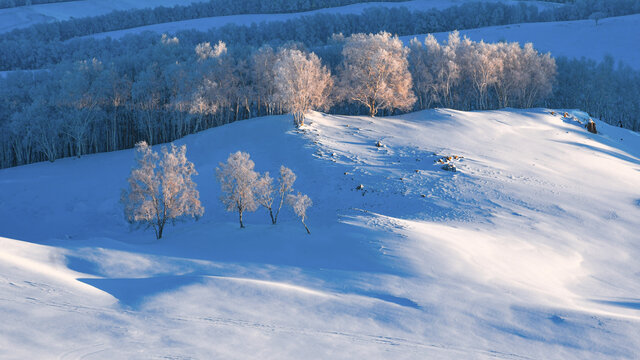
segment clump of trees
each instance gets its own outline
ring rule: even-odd
[[[142,224],[153,229],[157,239],[162,238],[165,225],[169,222],[174,222],[179,219],[189,217],[198,218],[204,214],[204,209],[200,202],[196,185],[191,178],[197,174],[193,164],[186,159],[186,145],[177,147],[171,143],[170,150],[162,146],[161,155],[153,151],[146,142],[141,142],[136,145],[136,166],[131,172],[128,180],[129,188],[122,191],[121,200],[124,206],[125,217],[129,222]]]
[[[128,222],[152,228],[157,239],[162,238],[166,224],[191,217],[197,220],[204,214],[204,208],[199,199],[199,193],[191,177],[197,174],[193,163],[186,159],[186,144],[178,147],[173,144],[169,148],[163,146],[159,155],[145,141],[136,144],[136,165],[132,170],[127,180],[128,188],[122,190],[120,201],[123,205],[125,218]],[[227,211],[238,212],[240,228],[245,228],[243,217],[244,213],[255,211],[260,205],[268,210],[273,225],[277,224],[278,216],[285,202],[292,207],[295,214],[300,218],[308,234],[310,232],[304,221],[306,217],[306,211],[312,204],[308,196],[300,194],[292,195],[296,174],[290,169],[281,165],[278,183],[275,187],[268,171],[263,176],[254,170],[255,165],[248,153],[239,151],[229,155],[227,161],[216,168],[216,178],[220,184],[222,193],[220,199]]]
[[[473,42],[467,38],[461,39],[456,31],[449,35],[446,43],[440,44],[432,35],[428,35],[423,44],[414,38],[410,44],[411,51],[409,58],[410,67],[415,76],[414,90],[419,99],[418,103],[420,108],[427,108],[437,106],[467,110],[480,110],[510,107],[529,108],[537,104],[542,104],[552,93],[556,70],[555,60],[548,54],[539,54],[530,43],[522,47],[517,43],[495,43]]]
[[[239,151],[229,155],[226,163],[220,163],[216,171],[216,177],[221,187],[222,194],[220,199],[228,212],[238,212],[240,227],[244,228],[243,216],[245,212],[253,212],[260,206],[268,210],[272,224],[276,224],[282,206],[285,201],[292,207],[297,216],[301,217],[303,224],[306,217],[306,209],[311,206],[311,201],[308,196],[299,194],[292,198],[291,194],[296,177],[295,173],[290,169],[284,166],[280,166],[280,175],[278,179],[278,185],[274,187],[273,180],[267,171],[263,176],[254,170],[255,165],[248,153]],[[277,209],[273,203],[277,201]],[[305,229],[310,233],[306,225]]]

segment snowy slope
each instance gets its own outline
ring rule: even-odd
[[[102,15],[117,10],[124,10],[148,8],[163,6],[187,5],[191,3],[202,2],[197,0],[186,1],[182,0],[112,0],[108,1],[100,0],[73,0],[73,1],[25,6],[10,8],[0,9],[0,33],[30,26],[38,23],[67,20],[71,18],[78,18]]]
[[[397,7],[405,7],[413,11],[424,11],[432,9],[444,9],[453,6],[461,5],[466,2],[477,2],[477,0],[412,0],[401,2],[377,2],[361,3],[343,6],[296,13],[268,14],[254,14],[223,16],[163,23],[90,35],[95,38],[103,38],[110,37],[116,39],[126,35],[149,31],[160,33],[174,34],[179,31],[190,30],[206,31],[212,28],[221,27],[228,24],[249,25],[253,23],[282,21],[319,14],[360,14],[365,8],[378,7],[392,8]],[[557,4],[538,1],[525,1],[530,5],[536,5],[541,9],[558,6]],[[521,2],[514,0],[485,0],[489,2],[498,2],[510,4],[516,4]]]
[[[548,359],[633,358],[640,350],[640,236],[637,218],[640,214],[640,135],[597,122],[601,134],[591,135],[577,122],[539,109],[478,112],[432,110],[388,118],[349,117],[312,113],[303,131],[295,131],[288,116],[257,118],[211,129],[181,140],[200,174],[196,178],[206,212],[202,219],[166,228],[164,239],[155,242],[152,232],[128,228],[117,200],[134,159],[130,150],[0,170],[0,242],[0,358],[112,359],[117,358],[303,358],[456,359],[465,358]],[[215,165],[237,149],[250,152],[258,170],[274,172],[283,163],[298,173],[295,188],[314,199],[308,221],[310,237],[287,209],[277,226],[269,225],[266,211],[246,214],[247,229],[239,230],[235,214],[225,213],[217,200],[219,190],[213,176]],[[446,155],[458,155],[458,173],[446,172],[433,162]]]
[[[550,52],[555,57],[565,56],[571,58],[586,58],[601,61],[606,54],[611,55],[617,61],[621,61],[636,69],[640,69],[640,14],[626,16],[607,18],[600,21],[596,27],[594,20],[584,20],[563,22],[531,23],[489,27],[460,31],[461,36],[466,36],[475,41],[496,42],[501,41],[518,42],[523,45],[528,42],[532,42],[535,48],[543,52]],[[447,39],[448,33],[437,33],[433,35],[441,42]],[[423,42],[425,35],[401,37],[407,44],[414,36]]]

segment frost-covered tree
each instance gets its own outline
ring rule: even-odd
[[[64,132],[75,143],[75,154],[78,158],[84,153],[90,136],[90,132],[99,112],[99,106],[101,102],[99,91],[97,91],[97,79],[103,67],[101,62],[94,58],[92,61],[82,61],[74,64],[73,68],[67,70],[62,78],[60,94],[54,94],[59,97],[57,102],[63,106],[64,122]]]
[[[306,215],[306,211],[311,205],[312,207],[312,202],[310,198],[306,195],[305,195],[299,193],[296,195],[291,194],[287,195],[287,202],[292,208],[294,212],[301,220],[308,234],[310,234],[310,231],[307,226],[305,222]]]
[[[461,71],[459,63],[456,58],[457,50],[460,44],[460,38],[458,32],[454,30],[449,36],[446,45],[441,46],[431,34],[425,40],[425,46],[429,56],[435,56],[433,63],[434,66],[432,71],[435,79],[433,90],[434,96],[437,102],[446,107],[454,107],[456,100],[455,90],[461,78]]]
[[[196,46],[195,51],[199,61],[203,61],[212,58],[217,58],[227,53],[227,47],[225,42],[219,41],[213,48],[209,42],[200,43]]]
[[[588,18],[595,21],[595,25],[597,26],[599,21],[604,18],[606,17],[606,13],[605,13],[601,11],[599,11],[592,13]]]
[[[254,100],[256,103],[259,117],[263,107],[266,111],[266,115],[271,115],[275,110],[277,101],[275,96],[276,90],[276,85],[274,81],[275,77],[275,64],[277,60],[277,55],[271,46],[265,45],[255,51],[252,55],[250,60],[251,74],[251,78],[255,92],[256,97]]]
[[[162,80],[161,69],[158,63],[151,63],[146,69],[139,73],[132,87],[132,100],[137,111],[136,125],[137,129],[145,134],[146,141],[151,145],[156,140],[158,133],[158,115],[162,108],[165,95]]]
[[[268,210],[273,224],[277,223],[278,216],[284,202],[287,197],[293,190],[293,185],[296,179],[295,173],[290,169],[282,165],[280,168],[277,189],[274,186],[273,181],[268,172],[263,176],[258,179],[255,186],[255,190],[257,202]],[[273,206],[277,196],[278,200],[277,208],[274,215],[274,212]]]
[[[260,175],[254,169],[255,164],[250,158],[250,154],[239,151],[229,155],[226,163],[219,163],[219,167],[216,170],[216,176],[221,186],[222,194],[220,199],[229,212],[237,211],[239,216],[240,227],[244,229],[243,216],[244,212],[251,212],[256,210],[259,204],[256,197],[256,186]]]
[[[350,102],[359,103],[367,107],[370,116],[375,116],[379,109],[396,109],[407,110],[411,108],[416,100],[415,96],[412,91],[412,77],[409,71],[407,58],[408,50],[397,37],[385,32],[381,32],[377,34],[354,34],[347,39],[342,52],[343,56],[343,63],[341,69],[339,92],[340,97]]]
[[[329,96],[333,83],[329,70],[321,64],[320,59],[313,53],[306,54],[299,50],[293,49],[284,49],[279,52],[274,71],[275,75],[276,98],[280,101],[285,109],[293,114],[295,126],[303,125],[305,114],[313,109],[325,109],[329,103]]]
[[[460,47],[460,61],[464,70],[464,78],[468,79],[473,95],[468,97],[475,100],[467,108],[484,110],[489,108],[489,91],[496,83],[498,74],[502,71],[502,66],[501,59],[497,56],[494,44],[487,44],[483,42],[476,43],[465,37]]]
[[[124,206],[125,217],[130,222],[141,223],[153,228],[157,239],[162,237],[164,228],[167,222],[174,222],[178,219],[189,216],[198,219],[204,212],[196,186],[191,177],[198,174],[193,164],[186,159],[186,144],[178,147],[172,144],[170,150],[163,146],[161,156],[152,150],[145,141],[136,144],[137,166],[132,170],[128,180],[129,188],[122,192],[121,201]]]
[[[279,172],[278,185],[278,194],[280,199],[276,213],[274,222],[277,222],[278,215],[287,196],[289,194],[293,191],[293,185],[297,177],[295,173],[290,169],[281,164]]]
[[[258,203],[262,206],[269,211],[270,219],[271,217],[272,224],[276,224],[276,219],[273,212],[274,192],[273,179],[270,177],[269,172],[267,172],[257,180],[255,187],[256,198]]]

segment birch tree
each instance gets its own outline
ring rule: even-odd
[[[381,32],[377,34],[355,34],[348,38],[342,51],[343,59],[341,70],[340,97],[350,102],[359,103],[367,107],[370,116],[375,116],[380,109],[395,109],[410,110],[416,100],[415,96],[412,91],[412,78],[408,69],[407,50],[397,36],[392,36],[386,32]]]
[[[311,205],[312,207],[312,202],[310,198],[306,195],[305,195],[299,193],[296,195],[289,194],[287,197],[287,202],[292,208],[294,212],[300,219],[306,230],[309,235],[310,231],[307,226],[305,222],[306,216],[306,211]]]
[[[186,217],[193,217],[197,219],[205,213],[199,199],[199,193],[191,177],[198,174],[193,164],[186,159],[186,144],[179,147],[171,144],[170,150],[163,146],[161,156],[152,150],[145,141],[136,144],[137,166],[132,170],[128,182],[130,187],[122,192],[121,201],[124,206],[125,217],[129,222],[145,224],[149,227],[153,228],[157,239],[162,238],[164,227],[169,222],[173,223],[178,219]]]
[[[306,54],[299,50],[293,49],[283,49],[279,54],[275,66],[275,77],[276,97],[288,112],[292,113],[294,118],[294,125],[299,126],[303,125],[305,114],[314,109],[325,109],[329,103],[329,97],[333,82],[330,72],[326,67],[321,65],[320,59],[313,53]]]
[[[226,163],[219,163],[219,167],[216,170],[216,177],[221,186],[222,194],[220,199],[228,212],[238,211],[240,227],[244,229],[243,216],[244,212],[251,212],[256,210],[259,204],[256,198],[256,185],[260,176],[254,169],[255,164],[250,158],[250,154],[239,151],[229,155]]]

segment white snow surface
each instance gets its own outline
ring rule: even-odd
[[[0,33],[6,32],[40,23],[68,20],[72,18],[78,18],[102,15],[109,13],[116,10],[126,10],[158,7],[163,6],[169,7],[177,5],[186,5],[197,2],[203,2],[196,0],[191,1],[177,0],[112,0],[108,1],[102,0],[72,0],[72,1],[24,6],[0,9]]]
[[[575,118],[563,118],[547,109],[471,112],[437,109],[394,117],[376,118],[311,114],[300,132],[294,129],[289,115],[258,118],[210,129],[175,142],[188,145],[187,155],[199,172],[196,179],[206,214],[200,219],[167,226],[164,239],[156,240],[151,230],[131,228],[124,220],[119,197],[133,163],[133,149],[0,170],[0,359],[114,359],[119,358],[224,359],[580,359],[635,358],[640,351],[640,192],[640,135],[596,121],[600,134],[589,134],[580,123],[588,115],[574,111]],[[245,216],[247,229],[238,229],[237,214],[226,213],[218,200],[219,186],[212,175],[217,164],[237,149],[250,152],[258,170],[275,174],[282,163],[299,175],[294,189],[310,195],[315,205],[308,211],[309,236],[288,208],[274,227],[263,209]],[[457,172],[444,171],[433,161],[455,155]]]
[[[156,24],[95,34],[87,36],[99,39],[109,37],[117,39],[129,34],[135,34],[146,31],[161,33],[174,34],[179,31],[188,30],[204,31],[230,24],[241,25],[250,25],[254,23],[284,21],[319,14],[359,14],[368,8],[379,7],[390,8],[405,7],[412,11],[424,11],[434,9],[443,9],[463,4],[467,2],[478,2],[478,0],[413,0],[401,2],[377,2],[359,3],[338,7],[332,7],[303,12],[291,13],[261,14],[248,14],[212,17],[203,18]],[[525,1],[526,4],[535,5],[541,9],[554,7],[558,4],[539,1]],[[523,2],[514,0],[486,0],[486,2],[499,2],[509,4],[517,4]]]
[[[600,61],[607,55],[612,56],[616,62],[620,61],[635,69],[640,69],[640,14],[626,16],[606,18],[599,21],[597,27],[594,20],[583,20],[560,22],[534,23],[527,23],[480,28],[460,31],[460,36],[466,36],[474,41],[497,42],[501,41],[518,42],[522,45],[529,42],[533,43],[534,47],[541,52],[550,52],[553,57],[585,58]],[[423,42],[426,35],[402,36],[403,41],[408,44],[410,40],[416,37]],[[441,42],[448,38],[448,32],[433,34]]]

